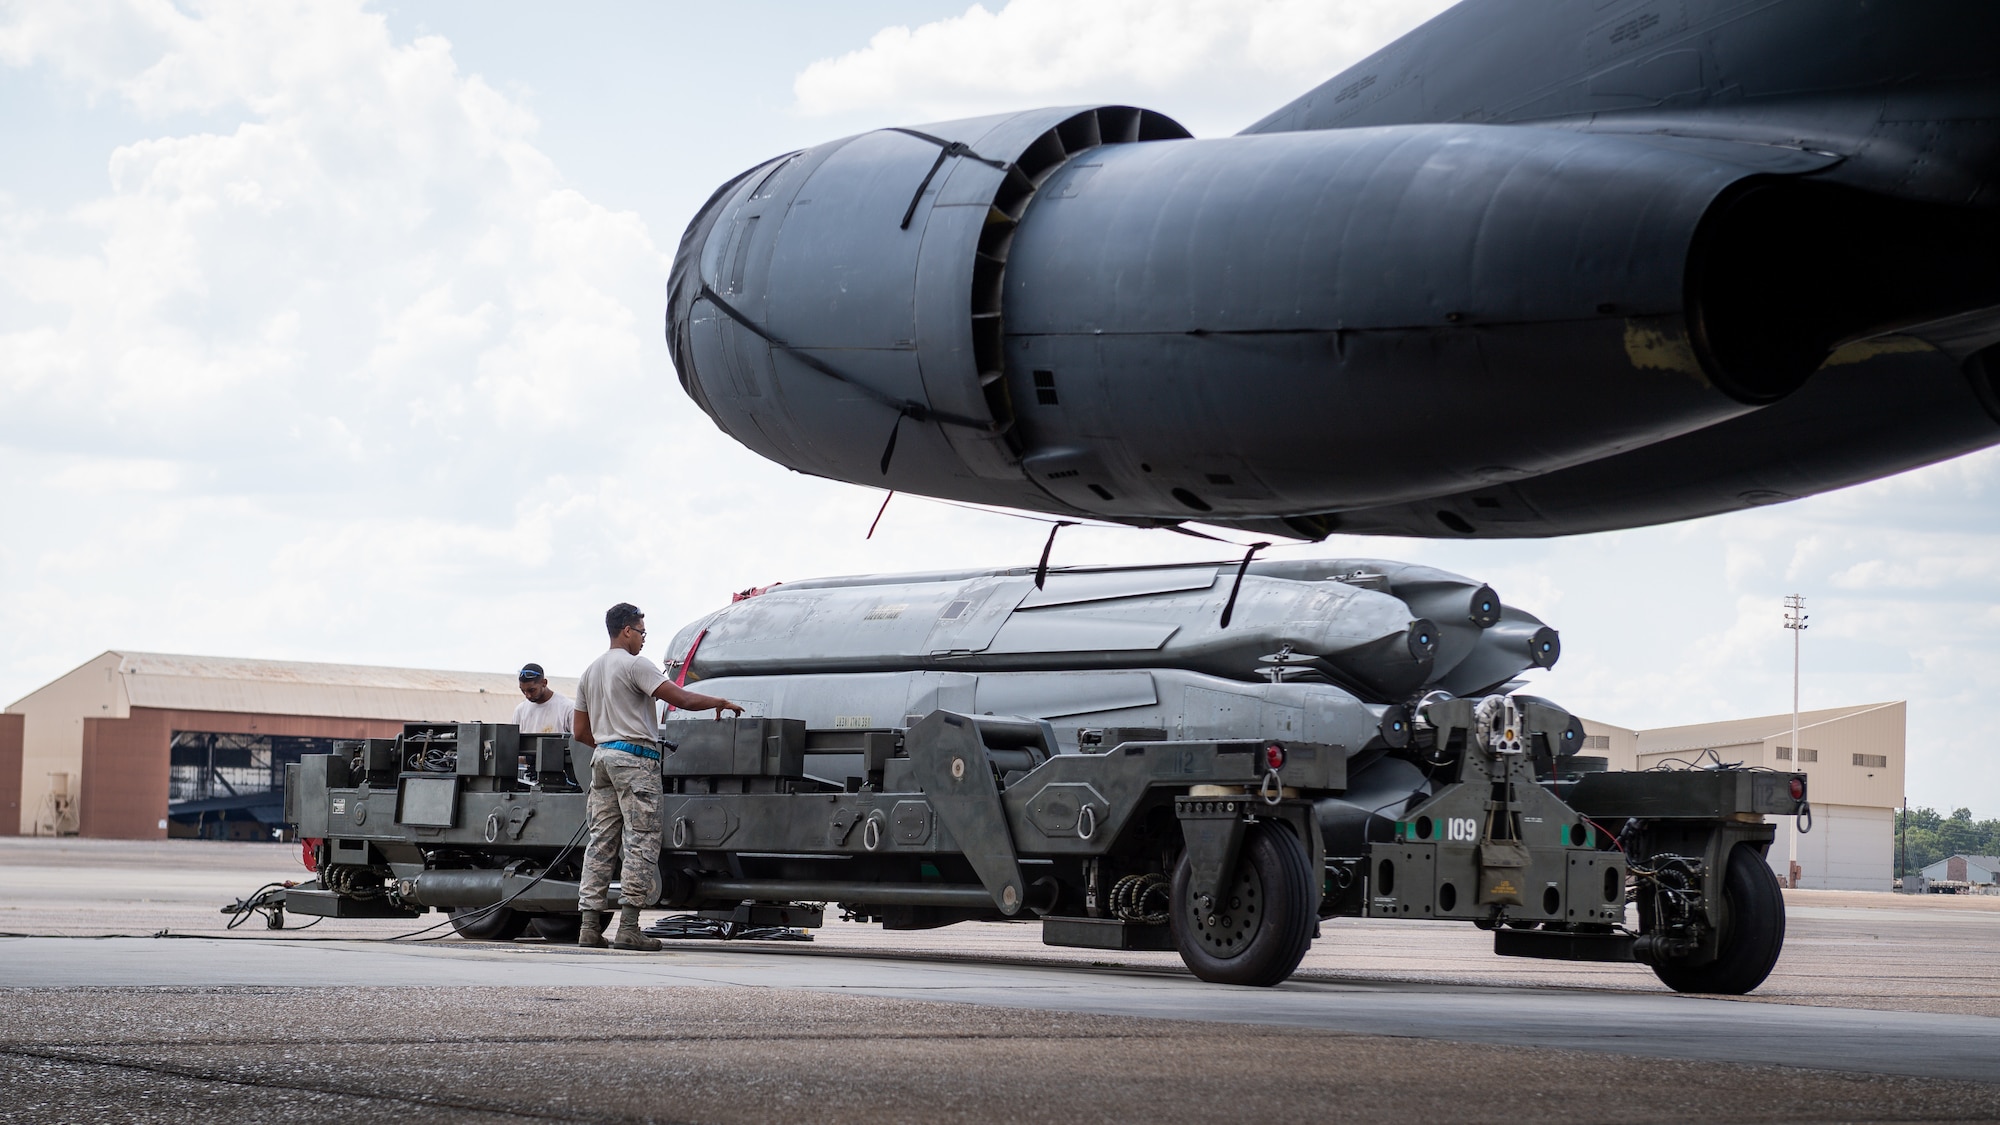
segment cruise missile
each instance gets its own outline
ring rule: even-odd
[[[1069,672],[1116,669],[1172,670],[1243,682],[1327,684],[1373,704],[1394,703],[1431,689],[1467,696],[1495,689],[1531,667],[1551,667],[1560,654],[1559,637],[1536,617],[1504,604],[1490,587],[1444,571],[1377,560],[1253,562],[1236,581],[1234,563],[1055,570],[1040,587],[1030,569],[825,579],[778,585],[687,625],[674,640],[673,653],[691,679],[806,674],[923,671],[970,673]]]
[[[1260,560],[1241,570],[1236,562],[1054,569],[1038,587],[1034,568],[818,579],[770,586],[686,625],[669,644],[669,675],[743,704],[750,714],[801,718],[811,730],[890,731],[938,710],[1019,720],[1024,742],[1086,753],[1110,749],[1126,738],[1267,738],[1339,745],[1349,756],[1350,797],[1321,803],[1322,828],[1358,847],[1383,809],[1429,793],[1422,770],[1390,752],[1405,746],[1424,703],[1517,690],[1524,674],[1554,666],[1561,652],[1557,632],[1476,580],[1429,567],[1373,559]],[[836,784],[859,767],[836,756],[814,755],[814,767]],[[1550,755],[1567,757],[1582,746],[1581,726],[1571,723]]]

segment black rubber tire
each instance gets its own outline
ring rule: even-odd
[[[523,934],[530,922],[530,915],[503,907],[497,909],[479,908],[451,908],[448,916],[452,928],[461,937],[471,940],[498,941],[511,941]]]
[[[1261,823],[1248,826],[1231,886],[1231,902],[1215,913],[1216,926],[1207,926],[1191,892],[1191,862],[1185,852],[1177,866],[1171,888],[1170,927],[1176,947],[1188,969],[1199,979],[1213,983],[1269,987],[1288,979],[1304,957],[1317,926],[1309,857],[1303,845],[1291,831],[1278,825]]]
[[[575,944],[578,938],[582,920],[580,914],[552,914],[544,913],[529,915],[527,932],[551,944]]]
[[[1738,844],[1732,851],[1722,886],[1726,902],[1726,923],[1722,930],[1717,960],[1703,965],[1657,965],[1652,968],[1661,981],[1676,992],[1741,995],[1749,993],[1763,983],[1773,969],[1782,949],[1786,930],[1785,907],[1777,879],[1760,853],[1749,844]]]

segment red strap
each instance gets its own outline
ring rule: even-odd
[[[681,669],[675,681],[676,687],[684,687],[685,682],[689,669],[702,641],[706,637],[707,628],[699,632],[692,643],[682,664]],[[667,710],[671,711],[675,709],[670,703]]]

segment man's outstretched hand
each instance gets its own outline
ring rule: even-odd
[[[715,710],[715,720],[720,720],[725,710],[740,716],[745,712],[742,706],[726,699],[689,691],[669,681],[664,681],[654,690],[653,697],[662,700],[678,710],[692,713],[707,710]]]

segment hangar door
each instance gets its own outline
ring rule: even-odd
[[[1863,806],[1814,804],[1812,831],[1798,838],[1798,861],[1802,870],[1800,887],[1810,889],[1889,891],[1893,885],[1894,810]],[[1773,870],[1782,876],[1786,867],[1791,821],[1781,819],[1769,856]]]

